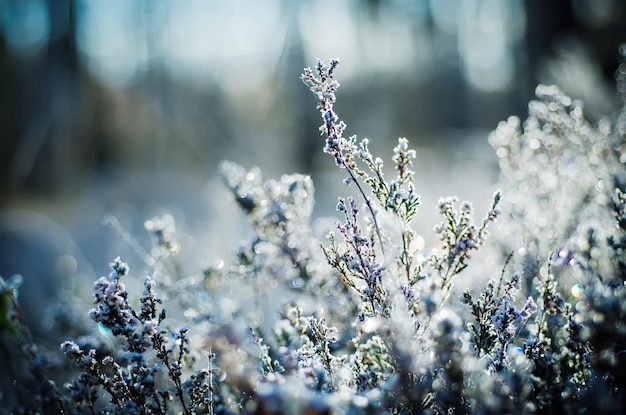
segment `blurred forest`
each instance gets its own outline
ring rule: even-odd
[[[438,0],[263,1],[83,0],[0,0],[0,275],[23,274],[25,300],[35,302],[61,287],[74,289],[74,275],[89,282],[104,270],[108,260],[129,250],[123,237],[102,227],[100,220],[109,213],[144,246],[143,221],[155,214],[170,211],[183,231],[181,243],[206,261],[226,253],[240,233],[225,226],[238,222],[219,209],[233,209],[215,179],[218,161],[226,158],[249,167],[257,164],[270,178],[295,171],[311,174],[317,186],[318,214],[332,214],[337,194],[329,189],[341,180],[330,159],[321,152],[323,141],[317,133],[320,122],[312,95],[298,79],[302,68],[332,57],[340,57],[338,112],[348,125],[348,134],[371,137],[373,152],[389,159],[395,138],[405,135],[419,152],[417,170],[425,185],[417,190],[429,200],[452,193],[486,200],[496,176],[497,161],[486,141],[487,133],[512,113],[523,117],[537,82],[559,84],[569,95],[583,100],[591,117],[609,113],[615,109],[614,80],[619,45],[626,41],[626,3],[622,0]]]

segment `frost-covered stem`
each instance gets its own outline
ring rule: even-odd
[[[355,184],[365,203],[370,213],[377,237],[379,240],[381,248],[381,252],[384,258],[384,246],[375,211],[372,205],[371,200],[367,195],[361,184],[358,180],[356,175],[353,169],[346,161],[342,147],[338,145],[336,147],[337,154],[335,157],[337,163],[347,171],[350,177],[350,182]],[[335,123],[328,121],[324,116],[325,110],[320,109],[326,122],[326,134],[328,140],[338,141],[340,136]],[[334,113],[332,108],[332,104],[328,104],[328,110]],[[323,105],[320,101],[320,107]]]
[[[404,266],[407,280],[407,282],[411,282],[411,275],[410,271],[411,265],[412,259],[411,261],[411,256],[409,253],[409,245],[410,243],[408,237],[410,231],[402,231],[402,251],[400,259],[401,259],[401,264]]]
[[[507,257],[504,263],[498,283],[497,287],[496,288],[495,294],[498,298],[500,295],[500,290],[501,290],[505,275],[505,271],[506,269],[513,257],[514,253],[512,250]]]
[[[348,250],[353,252],[353,256],[348,259],[347,268],[359,278],[366,282],[367,286],[364,290],[358,290],[366,301],[370,303],[373,315],[377,313],[375,305],[378,300],[383,311],[386,307],[386,303],[384,299],[384,292],[381,288],[381,273],[383,269],[377,261],[374,249],[374,236],[370,234],[367,238],[362,235],[361,230],[358,224],[358,210],[354,198],[349,197],[346,206],[345,201],[340,200],[337,209],[345,214],[346,224],[338,224],[338,228],[344,237],[347,245]]]
[[[208,378],[209,384],[209,400],[210,404],[208,408],[208,414],[210,415],[214,415],[214,411],[213,390],[213,356],[212,349],[209,345],[209,352],[208,357],[209,355],[208,364],[208,370],[209,368],[208,374],[209,380]]]
[[[182,356],[184,352],[184,343],[185,341],[184,332],[181,331],[180,336],[181,345],[180,346],[180,353],[178,359],[174,362],[171,361],[169,357],[169,352],[166,348],[161,334],[155,335],[154,338],[154,345],[157,352],[157,357],[163,362],[167,369],[169,377],[175,385],[176,391],[175,393],[178,397],[183,409],[183,413],[186,415],[190,415],[191,413],[188,409],[184,400],[184,396],[182,386],[180,369],[182,365]]]
[[[111,397],[113,403],[119,408],[123,411],[122,401],[116,397],[116,386],[112,380],[106,376],[102,375],[99,369],[97,368],[94,370],[89,370],[93,375],[100,378],[103,386],[107,392]],[[118,383],[123,389],[126,399],[133,400],[133,396],[128,384],[124,381]],[[114,379],[123,380],[124,378],[121,368],[118,364],[114,364],[115,375]]]
[[[318,355],[321,359],[330,378],[330,386],[332,390],[336,390],[336,381],[332,366],[332,355],[329,344],[329,332],[334,329],[326,327],[324,318],[320,320],[314,319],[309,320],[309,321],[313,335],[319,342],[318,351]]]
[[[109,214],[110,215],[106,215],[102,221],[102,225],[110,227],[121,237],[123,241],[127,243],[133,250],[142,260],[144,263],[150,267],[155,267],[155,260],[141,245],[132,235],[129,231],[122,226],[118,219],[114,216]]]
[[[344,166],[348,172],[353,182],[354,182],[363,198],[372,218],[373,223],[377,237],[379,240],[381,248],[381,252],[383,256],[383,260],[385,254],[383,241],[374,210],[370,198],[366,194],[360,183],[357,180],[352,170],[346,165],[344,160]]]
[[[384,246],[382,237],[376,217],[375,211],[369,198],[357,178],[358,174],[355,171],[355,166],[347,161],[346,156],[352,156],[345,153],[344,149],[344,145],[345,140],[342,135],[345,124],[339,121],[338,115],[334,112],[333,106],[335,99],[335,91],[339,88],[339,83],[333,79],[334,71],[340,63],[337,59],[331,59],[329,65],[325,66],[321,60],[317,60],[316,71],[319,78],[315,76],[310,68],[305,68],[301,78],[302,80],[316,96],[318,100],[318,108],[322,116],[324,123],[320,128],[326,135],[327,139],[324,151],[334,156],[336,164],[345,169],[349,175],[349,179],[346,183],[354,182],[370,213],[376,233],[381,245],[381,251],[384,256]]]
[[[552,273],[552,260],[553,254],[551,251],[547,264],[548,268],[546,277],[541,283],[540,291],[541,296],[542,306],[540,315],[539,320],[536,324],[537,324],[537,336],[541,339],[546,336],[548,330],[547,311],[547,305],[551,303],[550,299],[551,291],[554,287],[551,287],[551,282],[553,282],[554,277]]]

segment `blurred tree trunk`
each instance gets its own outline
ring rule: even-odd
[[[80,101],[80,76],[79,61],[76,48],[76,20],[74,0],[47,0],[46,4],[50,27],[48,42],[41,51],[31,56],[21,56],[14,54],[5,43],[0,52],[0,72],[4,74],[2,87],[6,101],[1,103],[6,135],[2,141],[2,164],[0,172],[3,178],[0,185],[11,193],[25,189],[36,191],[52,192],[74,174],[72,158],[74,149],[73,143],[77,109]]]
[[[283,57],[285,64],[285,95],[291,97],[294,104],[292,108],[297,124],[295,132],[298,145],[298,149],[295,153],[299,158],[296,163],[304,173],[311,174],[314,168],[314,157],[323,147],[323,139],[318,132],[318,128],[321,123],[318,119],[318,113],[312,110],[314,106],[314,98],[307,87],[298,82],[294,82],[302,72],[303,68],[313,66],[316,62],[306,62],[305,54],[299,19],[300,10],[303,4],[299,2],[285,2],[285,12],[288,23],[288,31],[284,46]]]

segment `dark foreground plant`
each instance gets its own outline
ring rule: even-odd
[[[248,218],[253,235],[238,248],[229,264],[207,268],[201,276],[184,276],[171,217],[149,220],[145,226],[154,236],[155,248],[142,254],[154,273],[144,278],[142,295],[135,297],[126,288],[129,267],[117,258],[111,265],[112,272],[94,284],[94,307],[88,314],[98,329],[63,342],[60,348],[77,372],[67,367],[61,377],[48,375],[52,362],[46,363],[20,317],[15,286],[0,280],[0,325],[5,355],[21,349],[33,372],[27,383],[37,385],[33,399],[23,393],[25,387],[4,391],[1,400],[16,407],[15,413],[235,413],[284,414],[377,413],[486,414],[619,413],[626,410],[626,205],[623,149],[626,136],[626,109],[613,121],[607,118],[593,125],[584,118],[583,106],[554,87],[539,86],[525,122],[511,116],[489,136],[503,169],[500,185],[482,219],[476,221],[472,204],[449,196],[438,203],[441,222],[433,226],[440,244],[426,251],[414,229],[421,201],[415,188],[414,153],[404,137],[394,146],[391,170],[368,149],[368,141],[344,136],[347,127],[335,112],[337,59],[305,69],[302,79],[316,97],[326,143],[324,151],[332,156],[357,195],[338,198],[338,217],[324,244],[315,239],[325,225],[312,226],[313,182],[304,175],[285,175],[279,180],[265,180],[258,169],[247,170],[231,162],[220,165],[223,180]],[[495,221],[497,245],[503,253],[502,265],[492,268],[471,258],[484,244]],[[477,282],[461,294],[454,286],[459,277]],[[618,77],[618,90],[626,91],[624,63]],[[168,295],[169,315],[157,291]],[[17,380],[20,374],[14,370],[8,375]]]

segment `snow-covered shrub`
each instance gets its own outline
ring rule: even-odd
[[[438,245],[424,249],[413,225],[421,210],[413,163],[416,153],[402,137],[392,152],[393,177],[387,179],[383,160],[370,153],[367,140],[344,136],[347,126],[333,109],[339,84],[334,76],[340,62],[333,60],[305,69],[301,78],[314,94],[321,117],[326,153],[332,156],[354,194],[337,199],[338,220],[325,241],[318,241],[312,219],[314,188],[310,177],[296,174],[266,180],[257,168],[249,170],[228,161],[220,165],[220,175],[249,221],[252,235],[235,250],[232,258],[198,276],[182,276],[173,220],[168,216],[147,221],[145,228],[155,236],[148,261],[153,274],[144,278],[143,293],[136,297],[125,288],[130,268],[118,258],[111,265],[111,273],[94,284],[94,308],[88,313],[98,329],[77,334],[60,345],[67,361],[46,361],[20,318],[16,284],[0,279],[0,330],[4,339],[14,339],[32,368],[33,395],[1,399],[19,405],[15,413],[278,413],[401,413],[464,414],[618,412],[626,410],[626,223],[625,168],[626,109],[613,122],[609,117],[593,124],[585,119],[582,105],[553,86],[539,86],[526,121],[513,117],[500,124],[489,138],[501,163],[500,191],[495,192],[488,210],[477,220],[472,204],[449,196],[439,200],[440,223],[434,224]],[[489,231],[496,236],[492,242],[504,254],[495,269],[475,260],[472,255],[488,242]],[[453,289],[458,278],[480,281],[461,294]],[[62,368],[71,379],[59,387],[50,368]],[[621,65],[618,90],[625,91],[626,69]]]

